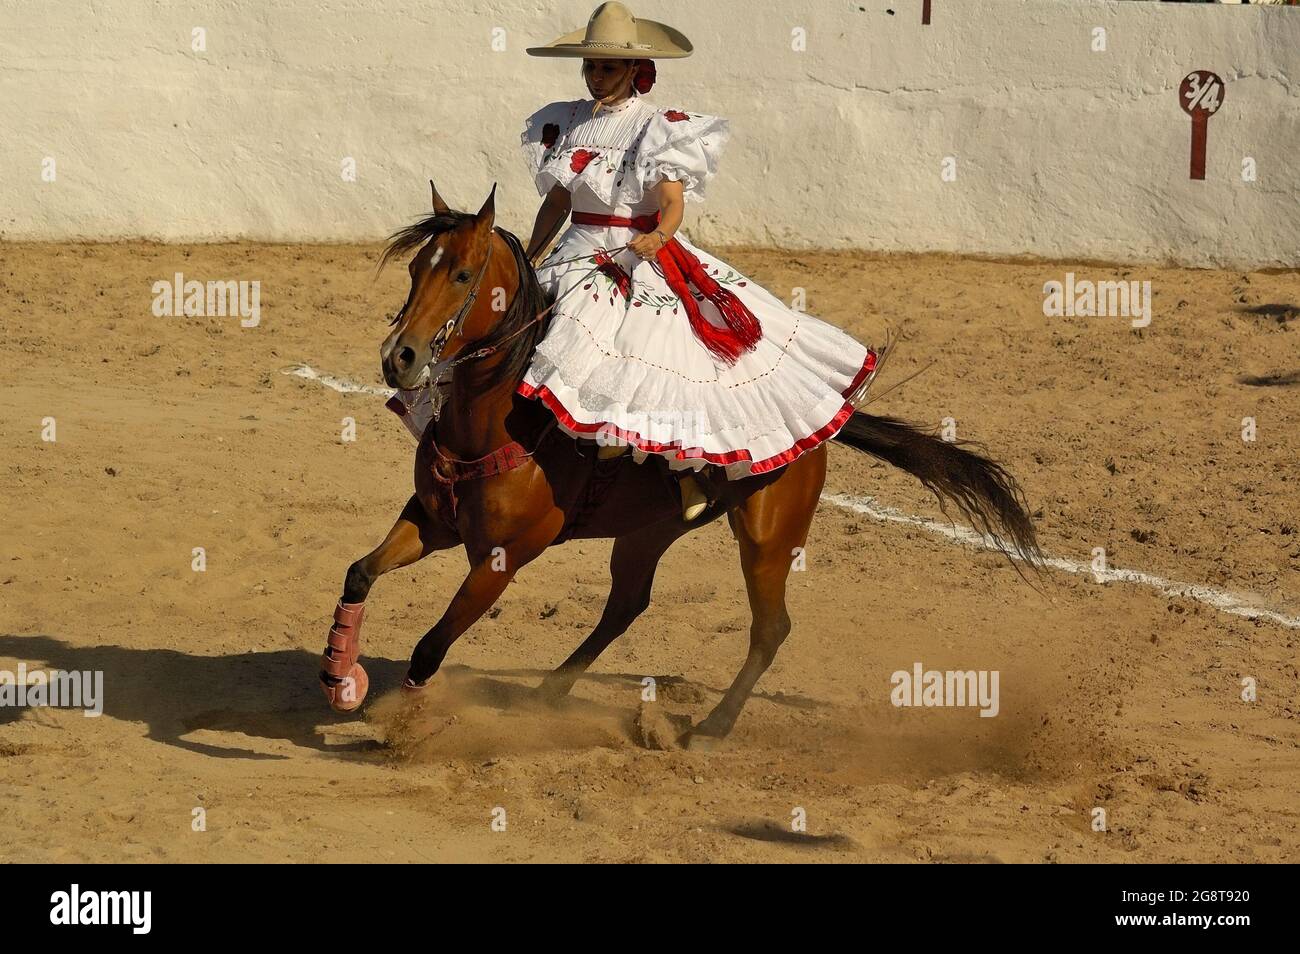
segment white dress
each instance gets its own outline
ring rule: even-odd
[[[732,363],[714,356],[693,330],[680,298],[669,286],[657,261],[644,261],[628,248],[611,256],[622,278],[608,265],[596,272],[598,250],[621,247],[642,232],[627,226],[571,224],[536,272],[545,290],[561,297],[518,392],[544,402],[569,436],[632,444],[637,457],[659,453],[676,469],[723,465],[730,480],[780,467],[833,436],[845,423],[877,367],[877,354],[836,327],[792,309],[734,267],[692,245],[679,232],[673,237],[706,268],[708,275],[745,305],[761,325],[761,340]],[[551,103],[528,118],[520,141],[537,188],[543,197],[558,183],[570,191],[572,211],[634,217],[658,212],[653,186],[666,179],[682,182],[686,203],[702,202],[730,132],[726,118],[654,106],[635,93],[627,100],[592,117],[593,99]],[[701,313],[715,326],[725,326],[716,305],[692,289]]]

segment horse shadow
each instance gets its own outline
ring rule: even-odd
[[[0,655],[28,661],[28,668],[103,672],[103,716],[146,724],[148,739],[217,758],[285,759],[289,756],[218,746],[185,737],[203,729],[243,734],[255,738],[287,741],[303,747],[329,752],[364,751],[375,743],[328,744],[321,723],[349,721],[356,717],[333,716],[316,684],[320,655],[297,649],[239,653],[221,656],[193,655],[174,649],[135,649],[116,645],[78,646],[47,634],[0,634]],[[405,672],[406,662],[372,657],[365,662],[375,679],[396,684]],[[25,709],[0,707],[0,724],[21,720]]]
[[[1255,317],[1273,321],[1278,327],[1284,327],[1290,322],[1300,318],[1300,306],[1288,303],[1267,303],[1254,306],[1249,306],[1238,308],[1238,312]]]
[[[373,755],[383,745],[371,738],[342,743],[328,738],[331,724],[356,723],[357,714],[333,714],[318,687],[319,655],[299,648],[212,656],[191,654],[175,649],[138,649],[116,645],[78,646],[48,634],[0,634],[0,656],[28,661],[28,668],[104,672],[103,715],[147,726],[146,738],[210,757],[281,761],[291,756],[212,744],[187,737],[202,730],[241,734],[253,738],[280,741],[331,754]],[[524,679],[539,682],[549,670],[516,668],[484,671],[463,666],[444,666],[444,672],[465,686],[476,701],[504,709],[518,706],[534,689],[509,680]],[[372,683],[372,695],[401,684],[408,662],[367,655],[363,660]],[[644,673],[588,673],[582,679],[639,690]],[[622,707],[571,698],[563,705],[580,710],[595,709],[606,715],[622,712]],[[817,701],[774,692],[769,699],[796,708],[817,708]],[[0,725],[20,720],[26,709],[0,706]],[[670,687],[696,685],[677,676],[657,677]],[[699,685],[697,692],[720,695],[722,688]]]
[[[1288,372],[1277,372],[1263,375],[1245,374],[1238,375],[1235,380],[1238,383],[1254,387],[1286,387],[1300,385],[1300,369]]]

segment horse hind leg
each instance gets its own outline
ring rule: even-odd
[[[751,496],[728,514],[738,542],[752,616],[749,650],[745,662],[730,687],[712,712],[681,740],[689,749],[708,749],[730,733],[760,676],[768,669],[792,627],[785,600],[786,583],[798,550],[804,548],[825,476],[825,448],[818,448],[791,464],[781,478]]]
[[[649,606],[655,573],[660,560],[671,544],[691,528],[676,520],[667,520],[616,538],[611,555],[611,588],[600,620],[592,632],[564,663],[546,677],[538,691],[545,701],[556,703],[568,694],[576,681],[611,643],[625,632],[637,618]]]
[[[374,582],[388,572],[414,563],[435,550],[451,548],[459,542],[448,528],[428,516],[417,497],[412,496],[383,542],[371,552],[351,565],[346,574],[342,595],[334,611],[334,621],[327,638],[327,645],[322,658],[320,678],[322,688],[331,707],[340,712],[352,712],[361,706],[368,690],[368,676],[358,661],[365,601]]]

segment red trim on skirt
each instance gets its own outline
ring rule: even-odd
[[[646,453],[671,454],[678,460],[701,459],[711,464],[724,465],[753,460],[748,450],[742,449],[719,454],[706,451],[699,447],[683,448],[679,442],[662,443],[645,439],[638,433],[620,428],[609,422],[586,423],[577,421],[549,388],[521,382],[515,390],[522,396],[540,400],[568,430],[583,434],[605,433],[631,445]],[[752,464],[750,474],[759,474],[784,466],[835,435],[855,412],[847,400],[834,417],[825,425],[782,452]],[[876,368],[878,357],[874,349],[869,348],[862,366],[849,386],[840,393],[846,397],[854,392]]]

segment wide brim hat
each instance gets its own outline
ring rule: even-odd
[[[600,4],[593,13],[585,29],[579,29],[563,35],[544,46],[527,48],[526,52],[533,56],[632,59],[682,58],[691,55],[694,47],[681,32],[665,24],[635,17],[624,4],[612,1]]]

